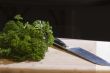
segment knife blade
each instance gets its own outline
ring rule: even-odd
[[[90,52],[84,49],[79,47],[71,48],[67,49],[67,46],[64,42],[57,38],[56,37],[53,45],[59,48],[60,49],[65,50],[67,52],[77,56],[78,57],[79,57],[92,63],[99,65],[106,66],[110,66],[110,63],[105,60]]]

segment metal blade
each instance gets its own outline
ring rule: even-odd
[[[70,48],[69,51],[78,56],[82,58],[95,64],[101,65],[104,66],[110,66],[110,63],[109,63],[103,59],[99,57],[94,54],[93,54],[90,52],[81,48]]]
[[[71,48],[67,49],[66,44],[64,42],[57,38],[56,40],[55,38],[54,44],[57,48],[58,47],[63,50],[67,51],[67,52],[77,56],[92,63],[104,66],[110,66],[110,63],[109,63],[103,59],[88,51],[81,48]]]

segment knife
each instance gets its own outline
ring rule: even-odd
[[[59,48],[60,49],[61,49],[76,56],[88,61],[95,64],[105,66],[110,66],[110,63],[103,59],[88,51],[82,48],[78,47],[74,48],[69,48],[69,50],[67,46],[63,41],[59,40],[61,39],[55,38],[54,43],[53,45]]]

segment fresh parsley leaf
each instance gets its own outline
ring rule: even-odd
[[[54,38],[52,28],[49,24],[49,22],[38,20],[37,20],[32,23],[27,22],[23,22],[23,17],[22,19],[21,15],[16,15],[14,18],[14,20],[11,20],[7,22],[3,30],[3,31],[0,32],[0,58],[5,58],[14,60],[19,61],[30,60],[39,61],[44,58],[45,54],[48,49],[48,47],[52,45],[54,41]]]

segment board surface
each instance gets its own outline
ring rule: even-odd
[[[104,66],[99,66],[91,63],[87,61],[73,55],[67,53],[55,47],[49,47],[44,59],[38,62],[31,62],[25,61],[27,62],[19,62],[19,63],[7,61],[8,60],[0,60],[0,73],[38,73],[36,72],[41,73],[53,73],[51,72],[56,73],[80,73],[78,72],[85,73],[110,73],[110,67]],[[65,42],[68,46],[69,47],[81,47],[95,54],[98,54],[96,49],[96,45],[97,41],[82,40],[74,39],[69,39],[61,38],[61,40]]]

